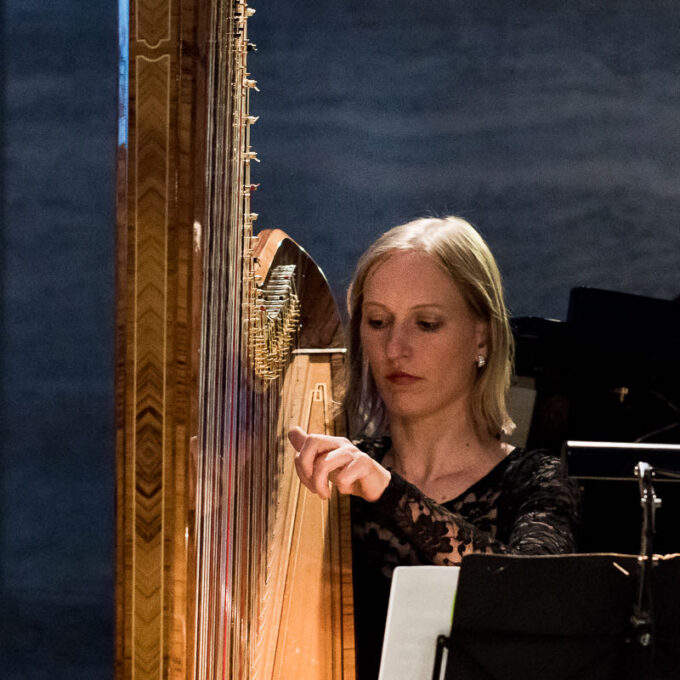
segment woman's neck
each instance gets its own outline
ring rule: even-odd
[[[477,426],[470,412],[460,412],[456,414],[433,415],[416,419],[393,419],[390,423],[392,447],[385,458],[385,464],[427,493],[428,489],[437,490],[437,495],[447,496],[459,490],[463,491],[486,474],[509,452],[509,448]]]

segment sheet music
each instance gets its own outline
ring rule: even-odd
[[[393,577],[389,601],[379,680],[431,680],[434,662],[437,635],[450,635],[454,602],[460,568],[445,566],[396,567]]]

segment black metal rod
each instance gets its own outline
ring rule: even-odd
[[[448,648],[449,638],[443,635],[439,635],[437,638],[436,647],[436,651],[433,671],[432,680],[440,680],[441,674],[441,669],[444,649]]]

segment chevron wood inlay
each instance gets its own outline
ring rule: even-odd
[[[139,0],[136,4],[136,40],[144,43],[150,47],[157,47],[160,43],[171,39],[171,27],[172,5],[171,0]]]
[[[192,273],[198,256],[194,254],[193,226],[203,207],[195,197],[195,166],[198,156],[192,132],[195,110],[180,102],[182,96],[195,102],[197,58],[193,52],[184,55],[178,16],[181,12],[183,30],[190,32],[200,0],[130,0],[128,84],[120,90],[129,92],[128,105],[118,108],[126,118],[129,146],[119,148],[118,223],[117,453],[117,564],[116,677],[120,680],[186,680],[191,671],[187,645],[191,637],[192,603],[186,582],[192,568],[188,552],[193,529],[189,466],[189,439],[196,434],[194,384],[197,340],[192,307],[198,280]]]
[[[160,676],[162,667],[164,592],[164,486],[163,463],[165,452],[167,357],[167,240],[172,198],[169,184],[170,130],[170,56],[162,56],[158,59],[136,58],[136,65],[135,158],[134,256],[136,265],[135,296],[135,358],[134,533],[134,608],[135,626],[133,635],[134,653],[134,669],[141,677]]]

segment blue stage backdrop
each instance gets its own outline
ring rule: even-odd
[[[569,3],[495,0],[416,2],[412,0],[336,1],[282,0],[261,3],[249,29],[258,50],[249,61],[261,92],[253,95],[253,142],[261,160],[252,178],[261,185],[253,200],[260,227],[281,227],[299,241],[323,267],[337,296],[341,297],[358,254],[385,228],[422,214],[460,214],[476,224],[492,246],[504,275],[512,313],[564,319],[570,287],[588,285],[666,298],[679,294],[678,257],[680,250],[680,15],[676,0],[575,0]],[[116,134],[117,39],[115,2],[6,0],[4,30],[5,74],[4,187],[2,277],[2,452],[0,460],[0,568],[3,605],[0,609],[0,676],[6,680],[112,678],[114,491],[113,406],[114,171]]]

